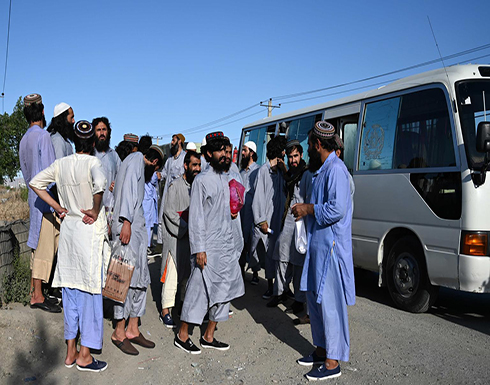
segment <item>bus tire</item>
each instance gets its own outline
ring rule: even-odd
[[[417,240],[410,236],[405,236],[396,242],[391,249],[387,261],[387,284],[390,296],[398,308],[414,313],[419,313],[426,312],[435,301],[438,293],[438,287],[432,285],[428,277],[426,265],[423,253],[420,245]]]

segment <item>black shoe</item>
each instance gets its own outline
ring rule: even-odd
[[[30,304],[30,308],[33,309],[37,309],[37,308],[48,312],[55,313],[61,313],[62,309],[61,308],[58,304],[54,304],[50,302],[49,303],[45,298],[43,303],[38,303]]]
[[[250,281],[251,285],[257,285],[259,284],[259,280],[258,276],[253,276],[251,282]]]
[[[310,319],[308,314],[306,314],[303,316],[293,320],[294,325],[297,325],[310,324]]]
[[[287,313],[292,313],[297,314],[301,313],[304,309],[304,304],[300,302],[296,301],[292,304],[292,305],[287,307],[285,311]]]
[[[290,289],[286,289],[288,290],[283,293],[284,295],[285,296],[289,298],[294,299],[294,294]]]
[[[185,342],[183,342],[179,339],[178,334],[177,334],[174,340],[174,345],[179,348],[185,351],[186,352],[194,355],[201,354],[201,350],[195,345],[192,342],[189,337]]]
[[[273,293],[274,292],[270,289],[269,289],[263,294],[262,298],[265,299],[270,299],[272,297]]]
[[[200,342],[201,347],[204,348],[209,348],[224,351],[228,350],[230,347],[230,345],[216,340],[214,337],[212,342],[205,341],[203,337],[201,337]]]
[[[273,296],[271,300],[268,302],[266,306],[270,308],[276,307],[280,304],[284,302],[282,296]]]

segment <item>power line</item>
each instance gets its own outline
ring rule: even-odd
[[[418,68],[432,64],[438,63],[442,60],[440,58],[428,61],[400,69],[377,75],[372,76],[365,78],[340,84],[322,88],[313,90],[294,93],[272,97],[272,99],[277,100],[287,99],[305,95],[342,87],[371,80],[377,79],[383,77]],[[443,57],[443,59],[448,60],[475,52],[490,48],[490,44],[487,44]],[[262,101],[266,102],[267,100]]]
[[[433,64],[440,62],[440,58],[428,61],[400,69],[377,75],[353,81],[314,90],[306,91],[278,96],[271,98],[276,100],[281,99],[288,99],[319,92],[343,87],[395,74]],[[221,127],[244,119],[251,116],[259,114],[261,111],[240,118],[223,124],[217,125],[215,124],[222,122],[261,105],[256,103],[248,107],[210,122],[186,129],[180,132],[187,134],[191,134]],[[309,98],[300,99],[282,103],[283,104],[288,104],[344,93],[360,89],[372,87],[381,84],[386,84],[386,82],[381,82],[351,89],[322,95]],[[444,57],[443,59],[448,60],[490,48],[490,44],[487,44],[480,46],[456,53]],[[490,54],[463,61],[466,62],[483,58],[490,56]],[[391,82],[397,80],[396,79],[388,81]],[[268,99],[263,101],[264,102],[268,102]]]
[[[4,102],[4,97],[6,81],[7,69],[8,58],[9,46],[10,26],[11,14],[11,10],[12,0],[10,0],[9,4],[8,25],[7,37],[6,52],[5,62],[4,79],[3,83],[2,94],[1,96],[3,100],[2,101],[2,105]],[[4,104],[3,106],[3,112],[4,110]]]
[[[256,103],[252,105],[239,111],[233,113],[226,116],[210,122],[197,126],[182,131],[182,133],[188,133],[199,132],[197,131],[193,131],[195,130],[210,126],[211,126],[224,120],[228,120],[228,119],[247,111],[252,109],[255,107],[260,106],[258,105],[260,104]]]

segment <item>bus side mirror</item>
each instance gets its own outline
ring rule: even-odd
[[[486,153],[490,152],[490,122],[483,121],[478,124],[477,130],[476,143],[476,147],[477,151],[482,153]]]

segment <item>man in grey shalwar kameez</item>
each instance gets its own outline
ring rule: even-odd
[[[236,220],[237,216],[232,216],[230,209],[230,192],[228,183],[229,179],[228,175],[224,174],[226,167],[225,147],[227,143],[220,131],[206,135],[208,157],[210,157],[210,168],[196,177],[192,186],[189,217],[189,237],[192,257],[191,262],[191,275],[188,282],[184,303],[181,316],[182,323],[174,341],[175,346],[189,353],[198,354],[202,351],[190,340],[188,333],[188,324],[201,324],[205,315],[209,312],[209,320],[207,328],[200,340],[201,347],[222,350],[228,350],[230,345],[217,341],[214,337],[214,332],[218,322],[226,321],[229,316],[230,301],[244,294],[244,288],[238,261],[238,257],[234,250],[234,232],[232,220]]]
[[[94,127],[96,136],[95,145],[95,156],[101,161],[107,181],[107,186],[103,196],[103,204],[105,208],[108,220],[110,226],[112,222],[112,212],[114,204],[114,198],[113,191],[118,170],[121,164],[121,160],[117,153],[110,147],[111,131],[111,126],[107,117],[97,117],[92,122],[92,126]]]
[[[112,235],[113,239],[119,238],[123,245],[128,245],[128,252],[127,256],[134,268],[129,290],[124,304],[115,303],[114,308],[114,318],[117,322],[111,341],[122,351],[127,354],[135,355],[139,353],[130,342],[152,349],[156,344],[145,339],[138,329],[138,318],[145,314],[147,289],[150,282],[150,277],[147,259],[147,235],[145,227],[145,221],[142,204],[144,196],[145,178],[146,169],[156,170],[160,168],[163,162],[163,153],[158,146],[152,146],[144,156],[139,152],[135,152],[127,156],[121,165],[117,175],[114,189],[115,203],[113,214]],[[129,318],[127,329],[125,329],[125,322]]]
[[[73,129],[75,121],[73,109],[66,103],[63,102],[56,105],[54,109],[54,114],[49,126],[48,126],[47,130],[50,134],[51,139],[54,148],[56,159],[59,159],[73,154],[73,150],[72,143],[74,139],[74,133]]]
[[[267,155],[268,161],[260,167],[255,184],[255,193],[252,208],[255,226],[253,232],[251,247],[252,254],[249,263],[255,276],[257,276],[260,266],[261,259],[265,259],[265,276],[268,281],[268,288],[262,298],[269,299],[273,294],[273,279],[275,276],[275,266],[272,256],[276,241],[280,233],[281,227],[281,221],[284,209],[285,201],[285,197],[283,192],[284,184],[284,179],[282,173],[285,169],[284,160],[286,140],[283,136],[277,136],[269,141],[267,145]]]
[[[292,278],[293,284],[295,301],[292,306],[286,309],[287,312],[299,313],[303,310],[306,299],[305,293],[299,290],[305,255],[298,252],[295,243],[295,230],[296,224],[295,217],[292,215],[291,208],[295,203],[305,203],[306,193],[311,183],[312,174],[307,170],[307,166],[303,159],[303,148],[298,140],[290,140],[286,145],[286,152],[288,160],[289,170],[285,175],[286,183],[286,187],[284,191],[286,195],[286,203],[282,220],[282,229],[274,249],[273,258],[276,268],[276,275],[274,283],[274,296],[266,306],[273,307],[286,300],[286,295],[289,290],[289,284]]]
[[[228,175],[228,180],[230,183],[233,179],[243,185],[243,182],[241,176],[235,163],[232,162],[232,146],[230,142],[226,145],[225,154],[225,174]],[[244,248],[244,239],[242,231],[241,220],[241,213],[239,212],[236,219],[232,221],[233,225],[234,251],[237,255],[237,259],[240,260],[241,253]],[[242,276],[243,279],[243,273]]]
[[[165,232],[166,230],[163,224],[163,205],[165,200],[165,196],[169,185],[176,179],[183,175],[184,171],[184,158],[186,153],[183,149],[185,138],[181,133],[172,135],[171,147],[170,152],[171,156],[166,161],[161,173],[161,177],[165,182],[164,188],[162,194],[161,202],[159,212],[159,219],[157,239],[158,243],[163,243],[164,236],[166,238]]]
[[[177,292],[182,293],[190,273],[190,252],[188,228],[189,215],[190,195],[191,187],[194,179],[200,172],[200,154],[192,151],[188,151],[185,156],[184,161],[185,172],[181,177],[174,180],[170,185],[168,189],[163,207],[164,220],[164,224],[166,228],[166,237],[164,240],[162,254],[163,257],[161,271],[162,291],[162,312],[159,318],[164,325],[169,328],[173,328],[176,326],[170,314],[170,309],[175,306]]]
[[[244,205],[240,213],[244,246],[240,260],[241,271],[244,276],[245,266],[249,256],[251,238],[254,225],[252,209],[252,204],[255,191],[255,181],[260,167],[257,163],[256,144],[249,140],[242,148],[241,169],[240,174],[245,188],[244,199]],[[252,284],[258,284],[258,278],[256,277],[252,280]]]

